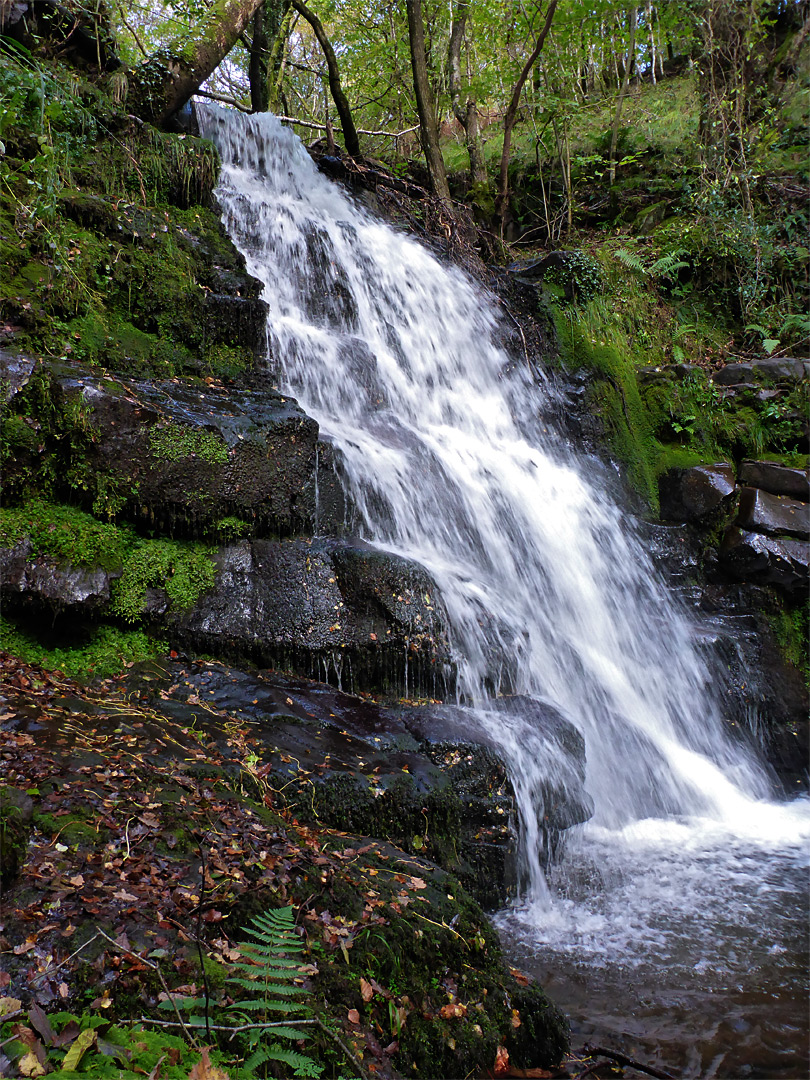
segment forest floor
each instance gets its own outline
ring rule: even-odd
[[[308,943],[301,983],[312,990],[325,966],[349,964],[358,933],[410,908],[420,919],[451,929],[436,897],[448,877],[435,866],[381,841],[302,825],[288,813],[277,813],[257,753],[258,741],[249,729],[200,700],[193,685],[185,701],[203,721],[190,727],[186,713],[171,721],[172,702],[159,714],[147,700],[143,669],[85,685],[1,653],[0,756],[4,781],[30,797],[31,832],[20,873],[0,894],[0,1024],[18,1020],[13,1030],[49,1071],[79,1034],[79,1025],[63,1023],[67,1013],[94,1017],[95,1052],[110,1054],[110,1068],[135,1051],[117,1045],[114,1025],[157,1022],[162,1041],[138,1042],[141,1051],[126,1062],[132,1071],[158,1080],[194,1075],[196,1080],[215,1080],[216,1066],[193,1073],[193,1032],[183,1031],[192,1048],[164,1033],[176,1018],[166,1010],[172,996],[200,994],[207,979],[212,997],[223,994],[223,977],[240,955],[240,932],[252,896],[272,896],[277,904],[292,902]],[[365,1009],[371,995],[407,1018],[408,997],[361,977],[358,998],[363,1015],[349,1002],[327,1011],[331,1038],[362,1077],[397,1077],[398,1040]],[[601,1061],[586,1048],[567,1056],[559,1069],[516,1069],[504,1053],[482,1075],[509,1077],[650,1076],[601,1053]],[[363,909],[355,920],[341,906],[340,896],[350,888],[362,897]],[[439,1023],[462,1009],[449,978]],[[0,1076],[33,1075],[4,1055],[0,1044]],[[174,683],[181,685],[187,672],[181,660],[171,665]],[[298,904],[302,882],[312,882],[310,894]],[[512,975],[525,985],[527,978],[512,968]]]

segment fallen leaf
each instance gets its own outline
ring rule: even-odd
[[[361,995],[364,1002],[367,1003],[371,1001],[374,991],[370,983],[366,979],[361,977],[360,982]]]
[[[353,1024],[359,1024],[360,1020],[359,1012],[355,1009],[350,1009],[347,1014],[349,1022]]]
[[[82,1057],[87,1050],[96,1043],[97,1037],[97,1030],[88,1028],[80,1032],[70,1047],[62,1063],[62,1072],[77,1070]]]
[[[39,1077],[46,1074],[46,1067],[42,1064],[34,1051],[29,1051],[21,1057],[17,1063],[17,1068],[20,1074],[24,1077]]]
[[[225,1071],[214,1065],[210,1061],[208,1047],[202,1047],[201,1052],[201,1060],[194,1065],[189,1074],[188,1080],[230,1080],[229,1076]]]
[[[499,1045],[497,1049],[494,1070],[494,1077],[503,1077],[508,1076],[509,1070],[509,1057],[508,1052],[504,1046]]]
[[[440,1015],[445,1019],[461,1018],[465,1016],[467,1011],[467,1005],[457,1002],[444,1005],[440,1010]]]

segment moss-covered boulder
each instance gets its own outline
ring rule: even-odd
[[[31,798],[21,790],[7,786],[0,786],[0,887],[7,888],[18,875],[24,863],[31,826],[33,803]]]

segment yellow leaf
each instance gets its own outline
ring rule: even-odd
[[[0,997],[0,1017],[17,1011],[21,1009],[22,1002],[20,1000],[9,997]]]
[[[62,1064],[62,1071],[65,1072],[76,1070],[82,1057],[87,1050],[96,1043],[97,1037],[97,1033],[95,1029],[86,1029],[81,1031],[69,1048]]]
[[[18,1060],[17,1067],[21,1075],[25,1077],[39,1077],[45,1075],[46,1069],[39,1060],[34,1051],[29,1051]]]

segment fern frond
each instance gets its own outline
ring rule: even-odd
[[[277,1061],[287,1065],[292,1068],[294,1077],[308,1077],[315,1078],[321,1075],[323,1067],[316,1064],[309,1058],[292,1050],[287,1050],[277,1047],[260,1047],[245,1063],[245,1068],[251,1071],[255,1070],[258,1066],[268,1061]]]
[[[689,264],[681,259],[684,253],[683,249],[679,249],[662,256],[653,263],[649,269],[648,273],[652,276],[659,277],[670,277],[680,269],[688,267]]]
[[[646,274],[647,271],[639,256],[635,253],[625,248],[620,248],[615,251],[615,257],[627,267],[632,270],[641,274]]]
[[[245,1010],[250,1012],[269,1011],[288,1014],[295,1012],[304,1013],[308,1012],[307,1006],[298,1002],[292,1002],[281,1000],[254,999],[235,1002],[227,1007],[236,1011]]]

